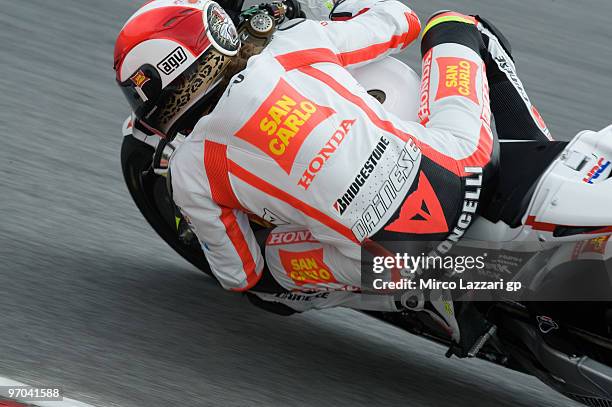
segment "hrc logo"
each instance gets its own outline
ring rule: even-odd
[[[595,166],[594,165],[583,180],[584,183],[592,184],[603,175],[611,164],[611,162],[606,160],[602,156],[598,161]],[[604,176],[600,181],[604,179],[605,175]]]

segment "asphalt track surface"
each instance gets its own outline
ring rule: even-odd
[[[17,1],[0,0],[0,299],[0,375],[28,383],[64,386],[66,396],[96,405],[150,406],[342,406],[569,406],[574,404],[530,377],[476,361],[446,360],[444,349],[350,310],[332,310],[283,319],[253,308],[238,295],[225,292],[171,251],[142,219],[123,184],[119,166],[120,126],[129,109],[113,82],[112,51],[117,31],[139,2],[124,0],[43,0]],[[519,72],[555,137],[565,140],[584,128],[599,129],[612,122],[610,73],[612,1],[594,0],[580,4],[570,0],[447,1],[429,0],[412,4],[423,20],[436,9],[453,9],[490,16],[513,43]],[[418,46],[402,57],[418,68]]]

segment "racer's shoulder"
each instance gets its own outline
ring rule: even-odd
[[[197,125],[195,130],[182,142],[177,146],[171,157],[169,165],[173,175],[173,181],[176,175],[177,180],[183,173],[189,173],[193,171],[193,168],[198,168],[202,165],[203,157],[202,151],[204,146],[203,133],[197,130]]]
[[[287,22],[280,26],[275,33],[268,47],[274,55],[282,54],[287,52],[318,47],[322,47],[331,46],[330,41],[325,31],[325,26],[330,22],[305,19],[295,19]]]
[[[230,80],[216,108],[214,113],[218,113],[222,111],[233,111],[233,115],[240,111],[240,107],[251,105],[264,97],[285,72],[275,59],[274,55],[270,53],[268,49],[264,49],[260,54],[252,56],[249,60],[245,69],[234,75]]]
[[[207,174],[205,169],[204,156],[205,143],[195,131],[182,143],[177,147],[170,160],[169,167],[170,180],[172,188],[172,197],[176,205],[183,209],[197,207],[201,210],[206,207],[212,198]]]
[[[298,18],[296,19],[288,20],[281,24],[276,30],[275,35],[287,35],[291,33],[306,29],[306,30],[310,30],[319,26],[319,21],[303,18]]]

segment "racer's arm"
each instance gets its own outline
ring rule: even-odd
[[[398,1],[392,0],[346,0],[337,2],[330,15],[331,21],[322,23],[329,38],[338,50],[338,56],[345,67],[370,62],[400,51],[405,48],[418,37],[421,27],[418,17],[411,9]]]
[[[192,167],[182,170],[183,165],[177,165],[174,157],[171,167],[172,191],[173,199],[192,228],[198,238],[213,273],[225,289],[236,291],[246,291],[257,283],[261,275],[264,265],[264,260],[246,214],[242,211],[221,206],[216,203],[208,192],[210,188],[205,175]]]

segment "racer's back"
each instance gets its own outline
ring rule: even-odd
[[[416,147],[405,148],[408,136],[383,130],[385,123],[398,122],[356,82],[347,69],[400,50],[415,39],[420,29],[418,18],[406,7],[396,2],[389,2],[377,18],[388,19],[379,39],[366,32],[361,48],[359,38],[344,38],[331,23],[300,20],[278,30],[270,43],[261,53],[249,59],[246,69],[234,76],[214,110],[197,124],[192,133],[174,155],[171,167],[175,202],[186,212],[214,210],[214,206],[242,210],[256,215],[272,223],[301,225],[309,229],[317,240],[333,244],[350,257],[359,258],[359,242],[382,226],[399,205],[416,175],[410,172],[420,156]],[[380,202],[372,206],[372,199],[383,187]],[[371,46],[372,40],[383,40],[384,46]],[[212,229],[197,234],[214,236]],[[249,225],[238,221],[244,231]]]
[[[187,143],[203,143],[203,155],[196,149],[181,149],[176,155],[193,154],[192,160],[203,160],[207,149],[216,143],[227,146],[226,155],[229,162],[231,188],[243,208],[274,223],[288,223],[308,227],[316,238],[323,240],[360,240],[383,224],[398,206],[414,178],[411,169],[420,156],[415,148],[404,149],[406,140],[376,126],[368,115],[369,111],[381,121],[399,122],[379,106],[379,102],[367,93],[338,61],[320,23],[306,20],[291,29],[280,31],[262,53],[250,59],[247,68],[235,77],[213,112],[199,122]],[[362,220],[372,199],[382,187],[386,186],[384,197],[374,211],[370,211],[367,220]],[[314,47],[315,51],[299,52]],[[369,189],[360,194],[361,187]]]
[[[376,2],[358,0],[339,4],[353,7],[352,14],[359,17],[343,22],[304,21],[280,30],[260,55],[251,57],[245,70],[234,76],[212,113],[203,118],[172,158],[171,167],[174,200],[188,218],[201,241],[212,269],[226,288],[247,290],[257,282],[265,262],[245,214],[250,212],[272,223],[305,226],[316,240],[352,259],[360,259],[360,243],[384,227],[394,233],[422,233],[447,235],[459,219],[467,219],[477,206],[461,205],[465,177],[475,174],[473,185],[481,183],[482,168],[490,161],[492,141],[488,95],[483,63],[477,49],[461,45],[435,47],[426,53],[423,63],[431,69],[424,78],[425,96],[421,117],[427,128],[418,123],[401,121],[388,112],[356,82],[347,69],[398,52],[417,37],[420,30],[418,18],[407,7],[396,1]],[[420,210],[423,195],[433,204],[432,222],[412,222],[412,209]],[[444,70],[460,72],[466,79],[459,82],[437,80]],[[405,199],[412,187],[414,201]]]

